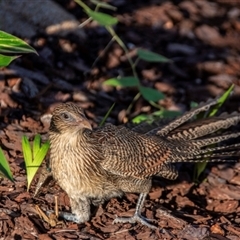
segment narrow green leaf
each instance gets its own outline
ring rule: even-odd
[[[33,159],[35,159],[38,152],[40,148],[41,142],[41,138],[40,134],[38,134],[34,137],[33,146]]]
[[[111,106],[106,114],[99,125],[101,127],[105,122],[111,112],[115,105],[115,103],[113,103],[112,106]]]
[[[29,45],[25,42],[19,38],[16,37],[12,35],[2,31],[0,31],[0,53],[9,55],[12,54],[14,55],[19,54],[29,53],[33,53],[37,54],[36,50]]]
[[[27,166],[31,165],[31,164],[33,160],[32,156],[32,152],[30,144],[28,138],[24,135],[22,138],[22,146],[24,159]]]
[[[159,100],[164,99],[164,94],[157,90],[152,88],[140,86],[139,89],[142,95],[147,101],[151,101],[155,102]]]
[[[36,135],[33,142],[33,151],[34,153],[32,154],[31,146],[27,137],[25,136],[23,136],[22,141],[22,146],[25,164],[26,165],[27,179],[27,190],[29,190],[29,188],[34,177],[44,158],[46,155],[50,145],[48,140],[47,142],[46,142],[40,146],[41,139],[40,135]],[[34,159],[33,157],[34,155]]]
[[[196,180],[199,179],[199,178],[202,173],[206,168],[208,161],[207,163],[207,159],[206,161],[196,163],[196,167],[197,165],[196,170],[197,173],[195,174],[197,174],[196,179]]]
[[[229,89],[219,98],[218,103],[218,104],[211,108],[211,110],[207,116],[207,117],[211,117],[215,115],[222,105],[227,99],[231,93],[234,87],[234,85],[231,85]],[[205,161],[196,163],[195,165],[194,172],[194,181],[198,180],[201,174],[205,169],[207,165],[207,158]],[[203,115],[199,115],[198,118],[199,116],[201,117]]]
[[[139,49],[138,48],[137,53],[138,57],[143,60],[150,62],[170,62],[171,60],[161,55],[147,50]]]
[[[96,0],[89,0],[98,7],[99,7],[112,10],[115,11],[117,8],[105,2],[100,1]]]
[[[32,156],[32,152],[30,144],[28,138],[25,136],[23,136],[22,139],[22,146],[24,159],[26,168],[27,178],[27,191],[29,190],[30,182],[32,181],[30,181],[32,177],[31,168],[30,170],[33,161]]]
[[[103,83],[106,85],[113,86],[117,87],[115,86],[127,87],[131,87],[138,86],[139,84],[139,82],[137,78],[133,77],[124,77],[120,78],[112,78],[108,80],[107,80]]]
[[[49,149],[50,145],[49,141],[48,141],[43,144],[42,145],[38,152],[37,152],[36,156],[34,160],[34,165],[38,167],[40,166],[47,153]]]
[[[98,24],[106,27],[107,26],[112,26],[117,24],[118,23],[118,19],[114,17],[113,17],[110,15],[104,13],[92,11],[91,9],[87,9],[86,12],[88,15],[90,17],[97,22],[98,22]]]
[[[214,116],[217,112],[219,109],[227,99],[230,95],[234,87],[234,85],[231,85],[227,91],[219,98],[218,103],[216,106],[214,106],[209,114],[209,116]]]
[[[27,174],[27,190],[28,192],[31,185],[32,181],[33,180],[36,173],[39,167],[40,166],[31,165],[30,166],[26,166]]]
[[[14,181],[13,179],[12,172],[11,172],[9,164],[1,148],[0,149],[0,171],[3,175],[4,176],[9,179],[9,180],[13,182]]]
[[[12,61],[19,57],[20,56],[7,56],[0,54],[0,67],[4,67],[9,65]]]
[[[28,183],[27,187],[27,191],[29,191],[30,186],[34,177],[38,170],[48,151],[50,145],[48,141],[45,143],[44,143],[36,154],[36,156],[32,163],[31,164],[27,166],[27,183]]]

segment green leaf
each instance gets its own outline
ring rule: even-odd
[[[177,111],[173,111],[165,110],[164,109],[162,110],[156,111],[149,115],[145,114],[141,114],[132,119],[132,122],[138,124],[144,121],[146,121],[150,123],[154,121],[155,120],[159,120],[161,118],[173,118],[181,115],[181,113]]]
[[[211,117],[215,115],[222,105],[227,99],[231,93],[234,87],[234,85],[231,85],[229,89],[218,99],[218,104],[211,108],[211,110],[207,116],[207,117]],[[194,181],[197,181],[202,172],[204,171],[207,165],[207,158],[205,161],[196,163],[195,165],[194,172]],[[198,118],[202,116],[203,115],[198,115]]]
[[[115,104],[114,102],[104,117],[99,125],[101,127],[105,122],[111,112],[115,105]]]
[[[33,159],[35,159],[38,152],[40,148],[41,144],[41,138],[40,134],[38,134],[34,137],[33,146]]]
[[[103,83],[106,85],[113,86],[118,87],[116,86],[127,87],[131,87],[138,86],[139,84],[139,82],[137,78],[133,77],[125,77],[121,78],[112,78],[108,80],[107,80]]]
[[[27,175],[27,191],[28,191],[32,181],[37,171],[46,155],[50,145],[49,141],[48,141],[41,145],[41,138],[39,134],[35,136],[33,143],[33,155],[32,152],[31,146],[29,142],[29,141],[26,136],[23,136],[22,139],[22,146]]]
[[[19,57],[20,56],[5,56],[1,54],[0,55],[0,67],[4,67],[9,65],[12,61]]]
[[[31,165],[33,160],[32,155],[31,147],[28,139],[25,135],[22,138],[22,146],[24,159],[27,166]]]
[[[139,89],[142,95],[147,101],[151,101],[155,102],[165,98],[164,94],[157,90],[152,88],[140,86]]]
[[[110,15],[104,13],[92,11],[91,9],[85,9],[87,14],[88,14],[88,16],[92,18],[94,20],[98,22],[98,24],[106,27],[107,26],[112,26],[117,24],[118,23],[118,19],[114,17],[113,17]]]
[[[34,161],[35,166],[37,166],[37,168],[40,167],[40,166],[48,151],[50,144],[48,140],[47,142],[46,142],[43,144],[42,145],[38,152],[37,153],[35,158]]]
[[[198,106],[198,103],[193,101],[191,101],[190,104],[190,108],[194,108]]]
[[[230,95],[233,90],[234,86],[235,85],[231,85],[227,91],[218,99],[218,104],[212,108],[211,113],[210,111],[209,116],[214,116],[217,112],[219,109],[227,99]]]
[[[201,174],[206,168],[208,162],[206,161],[208,160],[206,160],[202,162],[198,162],[195,164],[194,171],[194,181],[197,181],[199,178]]]
[[[3,175],[3,176],[7,178],[11,181],[13,182],[14,181],[13,179],[12,172],[11,172],[9,164],[1,148],[0,149],[0,171]]]
[[[145,121],[149,120],[149,116],[145,114],[141,114],[132,119],[132,122],[138,124],[144,121]]]
[[[163,63],[167,62],[171,62],[171,60],[161,55],[147,50],[139,49],[138,48],[137,53],[138,57],[143,60],[150,62],[163,62]]]
[[[22,40],[12,35],[2,31],[0,31],[0,54],[14,55],[19,54],[29,53],[33,53],[37,54],[36,50]]]
[[[98,7],[99,7],[112,10],[115,11],[117,8],[107,3],[101,1],[95,0],[89,0]]]

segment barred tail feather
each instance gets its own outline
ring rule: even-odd
[[[206,102],[199,104],[199,106],[193,109],[186,113],[182,116],[173,121],[158,131],[157,131],[156,135],[161,136],[165,136],[170,132],[178,127],[192,118],[201,112],[205,112],[207,111],[213,106],[218,104],[218,98],[217,98],[213,100],[211,99]],[[148,135],[151,135],[149,132]]]

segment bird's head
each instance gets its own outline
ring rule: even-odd
[[[51,121],[50,127],[50,131],[59,133],[74,132],[78,131],[78,130],[86,128],[91,130],[92,129],[91,125],[89,121],[86,117],[83,111],[80,107],[73,103],[63,103],[59,105],[54,109]]]

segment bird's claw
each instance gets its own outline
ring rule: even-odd
[[[138,222],[150,228],[151,229],[157,229],[157,227],[149,223],[150,221],[154,221],[153,220],[145,218],[142,216],[138,214],[135,214],[131,217],[116,217],[113,222],[113,224],[120,223],[134,223]]]

